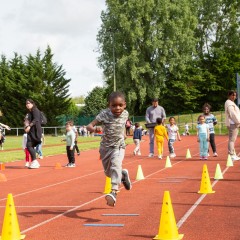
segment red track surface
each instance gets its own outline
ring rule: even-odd
[[[172,168],[165,168],[166,156],[162,160],[147,157],[149,144],[147,136],[141,146],[142,150],[142,156],[133,156],[134,145],[128,145],[123,167],[128,169],[133,183],[132,191],[126,191],[123,187],[118,195],[116,206],[112,208],[106,205],[103,193],[105,185],[105,178],[99,158],[98,150],[81,152],[81,156],[76,158],[77,168],[69,168],[55,169],[56,163],[66,164],[66,155],[47,157],[40,161],[41,169],[24,169],[24,161],[15,162],[6,164],[6,169],[2,172],[7,177],[7,182],[0,182],[0,226],[3,223],[7,194],[12,192],[17,213],[21,233],[26,235],[26,240],[95,240],[106,240],[151,239],[158,234],[164,191],[169,190],[176,220],[179,227],[179,233],[184,234],[184,240],[208,240],[212,239],[225,240],[240,240],[240,234],[240,162],[234,162],[234,167],[226,167],[227,159],[227,136],[217,136],[216,140],[219,157],[211,157],[206,161],[199,160],[199,150],[196,136],[184,136],[181,142],[175,142],[176,158],[171,160]],[[199,194],[202,172],[204,163],[206,162],[215,194]],[[219,181],[213,179],[217,163],[220,164],[224,179]],[[83,224],[124,224],[124,227],[112,227],[86,226]],[[145,178],[145,180],[136,181],[137,169],[140,164]],[[102,214],[138,214],[138,216],[106,216]],[[186,159],[187,148],[191,151],[192,159]],[[167,144],[165,143],[164,152],[167,156]],[[238,140],[236,146],[240,145]]]

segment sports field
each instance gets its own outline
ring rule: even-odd
[[[118,195],[115,208],[107,206],[104,198],[105,178],[97,150],[82,151],[80,156],[76,158],[77,168],[55,168],[59,165],[64,166],[67,162],[66,154],[45,157],[40,163],[41,169],[24,169],[24,160],[5,164],[5,170],[0,171],[1,177],[5,176],[6,180],[0,182],[1,193],[0,200],[0,222],[1,226],[5,218],[4,213],[10,207],[5,204],[9,193],[13,195],[17,217],[21,233],[26,235],[25,239],[33,240],[44,240],[48,239],[55,240],[123,240],[152,239],[162,230],[160,222],[164,192],[169,190],[171,203],[178,228],[178,234],[184,234],[183,239],[190,240],[240,240],[240,223],[240,162],[234,162],[232,166],[227,166],[227,136],[216,136],[218,157],[209,157],[208,161],[199,160],[199,149],[196,136],[183,136],[182,141],[175,143],[176,158],[170,160],[171,166],[166,168],[167,145],[165,141],[164,157],[161,161],[157,157],[147,158],[149,145],[148,136],[144,136],[141,148],[142,156],[133,156],[134,145],[130,143],[127,147],[123,167],[128,169],[133,186],[131,191],[127,191],[122,187]],[[203,179],[203,167],[205,163],[209,172],[210,187],[216,193],[206,194],[199,194],[200,186]],[[224,179],[218,180],[214,179],[217,163],[220,167]],[[10,223],[3,229],[10,233],[15,230]],[[136,180],[140,168],[144,179]],[[192,158],[186,159],[187,148],[189,150]],[[236,145],[236,152],[240,151],[238,138]],[[172,230],[170,224],[166,223],[168,232]],[[173,216],[170,214],[171,222]]]

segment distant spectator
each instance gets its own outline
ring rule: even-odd
[[[141,155],[140,144],[142,137],[142,131],[140,127],[139,123],[135,123],[135,128],[133,134],[133,139],[135,146],[134,153],[133,151],[134,155],[139,154],[137,155]]]
[[[228,100],[226,100],[225,105],[225,115],[226,125],[228,129],[229,134],[228,147],[228,152],[233,160],[240,160],[240,159],[235,153],[235,142],[237,138],[239,130],[240,124],[240,111],[238,107],[235,103],[234,101],[236,100],[237,95],[236,91],[232,90],[231,89],[228,93]]]
[[[26,102],[26,108],[28,109],[28,113],[25,119],[25,131],[28,135],[27,138],[27,147],[30,153],[32,160],[31,165],[28,167],[31,169],[35,169],[40,167],[39,163],[36,159],[36,153],[34,148],[39,144],[41,143],[42,134],[41,119],[41,114],[35,103],[32,99],[27,99]]]
[[[131,120],[128,118],[125,125],[126,133],[127,136],[131,135],[130,134],[130,132],[132,124]]]
[[[159,118],[163,119],[162,120],[162,124],[164,124],[164,120],[166,119],[166,114],[164,108],[158,105],[158,99],[156,98],[155,97],[152,101],[152,106],[148,107],[146,111],[146,122],[149,123],[156,123],[156,119]],[[149,132],[150,146],[150,151],[148,156],[151,157],[155,156],[154,155],[154,128],[149,128]]]

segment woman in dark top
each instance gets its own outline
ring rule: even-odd
[[[24,125],[25,123],[25,131],[27,134],[27,149],[29,150],[31,157],[32,161],[30,166],[28,167],[31,169],[35,169],[40,167],[39,163],[36,159],[36,152],[34,148],[35,147],[39,144],[41,143],[42,132],[41,123],[41,113],[32,99],[27,99],[26,102],[26,107],[29,111],[25,118]]]

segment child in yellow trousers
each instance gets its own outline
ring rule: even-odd
[[[163,150],[164,138],[164,136],[167,140],[168,142],[168,135],[166,129],[162,124],[162,118],[157,118],[156,120],[157,124],[154,129],[154,135],[156,139],[156,141],[158,152],[158,158],[161,159],[162,159]]]

